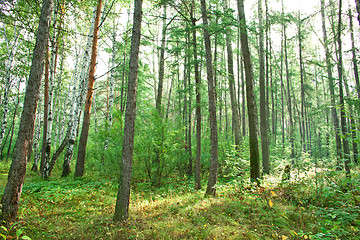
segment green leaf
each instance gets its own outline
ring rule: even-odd
[[[23,234],[23,231],[20,229],[19,228],[16,232],[16,236],[19,237],[20,237],[21,234]]]
[[[8,232],[8,229],[4,226],[0,226],[5,232]]]
[[[0,238],[1,237],[5,240],[6,240],[6,236],[4,234],[0,234]]]
[[[30,240],[32,239],[28,236],[22,236],[21,240],[22,239],[26,240]]]

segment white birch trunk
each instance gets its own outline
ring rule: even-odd
[[[17,41],[20,33],[20,29],[17,35],[14,40],[14,43],[10,43],[10,41],[7,37],[5,29],[5,25],[4,27],[4,35],[7,47],[7,48],[9,52],[8,58],[5,63],[5,84],[4,95],[1,104],[3,108],[2,113],[2,120],[0,128],[0,149],[2,149],[5,131],[7,126],[7,114],[9,110],[8,101],[9,103],[9,95],[11,88],[11,73],[12,65],[14,58],[14,53],[16,52],[17,46]]]
[[[115,64],[116,42],[116,29],[114,29],[113,37],[112,42],[112,49],[111,66],[111,70],[109,88],[109,95],[108,114],[107,121],[108,131],[108,133],[112,125],[112,117],[114,98],[114,86],[115,70],[114,72]],[[109,139],[107,138],[106,137],[104,149],[105,151],[108,149],[109,143]]]
[[[53,35],[51,41],[51,53],[49,69],[50,72],[49,77],[49,92],[48,113],[48,117],[47,130],[46,128],[47,133],[46,137],[47,137],[46,141],[45,152],[44,166],[43,177],[46,179],[50,178],[49,177],[50,157],[52,138],[51,132],[52,134],[53,112],[53,106],[55,79],[55,74],[56,68],[55,70],[56,52],[56,32],[55,32],[57,21],[57,3],[55,0],[54,6],[53,31]]]
[[[92,20],[85,49],[83,56],[80,75],[79,78],[79,86],[78,93],[74,102],[73,110],[70,116],[69,124],[70,130],[69,142],[66,149],[63,167],[62,177],[68,176],[70,172],[70,165],[74,147],[75,140],[76,138],[79,121],[80,111],[82,105],[84,101],[85,93],[87,89],[86,88],[88,77],[90,61],[91,48],[92,40],[92,36],[94,28],[95,15],[96,7],[95,8],[93,14]]]

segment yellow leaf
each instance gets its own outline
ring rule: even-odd
[[[293,229],[292,231],[293,233],[298,236],[298,235]]]
[[[304,239],[308,239],[308,236],[306,235],[304,235]]]
[[[276,196],[276,193],[272,191],[271,190],[271,194],[274,196]]]
[[[270,208],[273,207],[274,203],[270,200],[269,199],[269,204]]]
[[[284,240],[288,239],[289,238],[284,235],[283,236],[282,234],[281,239]]]

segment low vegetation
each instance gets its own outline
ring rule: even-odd
[[[122,223],[116,223],[112,221],[118,185],[118,179],[107,179],[100,175],[89,173],[83,179],[63,178],[55,175],[50,181],[44,181],[37,175],[28,171],[20,204],[19,221],[11,224],[11,229],[1,229],[1,235],[5,239],[169,239],[358,239],[360,235],[360,208],[360,173],[358,169],[354,169],[351,179],[346,179],[343,173],[327,169],[313,168],[303,172],[291,171],[292,179],[288,182],[281,182],[281,171],[265,177],[260,187],[253,186],[246,180],[248,176],[239,176],[231,178],[219,178],[216,197],[204,197],[204,191],[194,191],[194,179],[182,178],[168,180],[164,187],[154,188],[145,182],[136,183],[133,187],[131,195],[130,219]],[[5,186],[7,174],[1,174],[1,187]]]

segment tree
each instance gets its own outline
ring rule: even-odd
[[[201,112],[201,90],[200,92],[201,84],[201,80],[199,70],[199,64],[197,54],[196,28],[196,22],[194,10],[195,0],[193,0],[191,7],[191,21],[193,29],[192,30],[192,37],[193,51],[194,65],[195,79],[196,89],[195,87],[196,95],[196,131],[196,147],[195,170],[195,189],[201,189],[201,117],[202,119]]]
[[[92,47],[91,59],[90,64],[89,75],[88,88],[85,105],[83,121],[81,134],[80,136],[78,152],[76,165],[75,172],[75,177],[82,177],[84,173],[86,148],[89,129],[90,123],[90,113],[93,95],[94,89],[95,78],[94,78],[96,66],[97,50],[98,33],[100,26],[99,26],[102,4],[102,0],[99,0],[97,7],[95,21],[95,26],[93,34]]]
[[[328,47],[328,43],[326,27],[325,20],[325,7],[324,0],[321,0],[321,14],[322,20],[323,40],[323,44],[325,51],[326,65],[328,81],[329,88],[330,92],[331,112],[335,134],[336,150],[338,161],[340,161],[341,157],[341,141],[339,129],[339,124],[338,117],[335,104],[335,99],[334,82],[332,74],[332,67],[330,61],[331,56]]]
[[[70,117],[69,121],[68,126],[70,133],[66,150],[64,158],[62,177],[67,177],[70,173],[70,165],[73,153],[76,138],[78,130],[80,110],[83,102],[84,102],[84,98],[89,71],[90,59],[90,48],[92,43],[93,37],[93,33],[95,28],[96,8],[98,7],[95,7],[91,23],[86,45],[82,58],[82,63],[80,72],[79,77],[77,73],[78,60],[78,56],[76,53],[75,60],[76,64],[75,65],[73,80],[74,80],[74,85],[73,96],[75,101],[72,101],[72,105],[70,111]],[[75,88],[77,82],[77,78],[79,78],[78,89]]]
[[[248,115],[249,133],[250,155],[250,177],[251,181],[255,181],[258,183],[260,176],[260,165],[257,133],[258,135],[257,124],[258,120],[257,113],[257,108],[255,100],[254,91],[253,72],[252,68],[251,57],[249,48],[247,30],[243,0],[238,0],[238,4],[239,20],[241,27],[241,34],[240,32],[241,40],[241,46],[243,57],[245,71],[246,85],[246,91],[247,103]]]
[[[241,135],[241,130],[240,121],[239,110],[237,101],[236,97],[235,82],[234,72],[233,55],[232,45],[230,35],[231,37],[231,28],[228,26],[225,31],[226,31],[225,36],[226,34],[226,44],[228,61],[228,79],[231,104],[232,114],[232,124],[233,130],[235,137],[235,144],[238,148],[240,147]],[[227,0],[225,0],[224,3],[224,10],[228,12]]]
[[[43,72],[46,47],[49,36],[49,25],[53,4],[53,0],[44,0],[41,11],[35,46],[33,53],[31,68],[25,94],[24,104],[16,145],[16,152],[9,171],[7,184],[4,191],[1,202],[2,206],[1,219],[8,221],[15,221],[19,206],[19,202],[25,177],[28,153],[32,139],[33,138],[37,104],[39,99],[41,80]]]
[[[355,0],[357,12],[358,12],[358,19],[360,25],[360,0]]]
[[[141,32],[142,10],[142,0],[134,0],[134,12],[131,45],[129,67],[127,102],[125,116],[124,134],[123,143],[121,167],[119,188],[115,208],[114,221],[120,221],[128,219],[128,213],[130,197],[131,178],[132,168],[132,164],[134,145],[135,117],[136,119],[136,104],[137,82],[138,72],[139,52]]]
[[[346,175],[350,176],[350,150],[348,140],[348,126],[346,117],[345,106],[344,98],[343,83],[343,72],[342,49],[341,32],[342,18],[342,0],[339,0],[339,14],[338,23],[337,34],[338,60],[337,69],[338,67],[339,87],[340,109],[341,129],[343,136],[343,146],[344,160]]]
[[[201,0],[201,8],[203,23],[203,32],[205,45],[206,57],[207,77],[208,87],[209,121],[210,125],[211,153],[210,166],[208,182],[207,189],[205,195],[215,195],[216,191],[217,176],[218,156],[218,136],[217,129],[216,106],[216,101],[215,86],[213,72],[212,57],[211,50],[210,37],[208,29],[208,22],[206,6],[206,0]]]
[[[269,156],[268,129],[267,114],[267,108],[266,104],[267,104],[265,92],[265,71],[264,67],[265,63],[264,57],[264,33],[262,5],[262,0],[258,0],[258,4],[259,26],[259,46],[260,68],[259,84],[260,86],[260,132],[261,136],[262,156],[262,165],[264,173],[269,174],[270,171]]]

